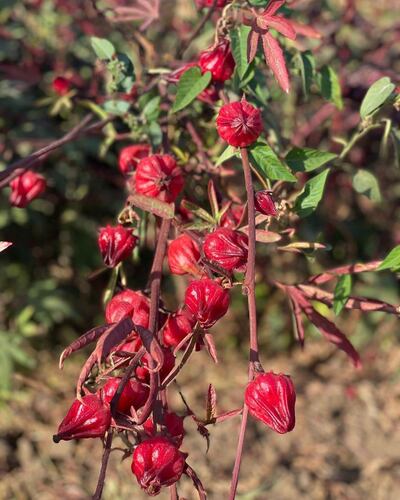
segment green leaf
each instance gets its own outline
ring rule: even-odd
[[[306,98],[309,96],[311,85],[312,84],[315,72],[315,61],[314,57],[310,51],[306,51],[304,52],[300,52],[297,59],[302,81],[303,92]]]
[[[309,148],[302,148],[294,147],[286,156],[285,160],[291,169],[297,172],[301,172],[312,171],[318,168],[337,157],[337,155],[333,153],[322,151],[317,150]]]
[[[345,306],[349,298],[351,292],[352,286],[352,276],[349,274],[345,274],[339,277],[334,291],[333,310],[335,315],[339,315],[342,310]]]
[[[397,245],[396,247],[391,250],[377,269],[379,271],[389,269],[394,272],[396,272],[400,270],[400,245]]]
[[[120,100],[109,100],[111,101],[107,101],[104,105],[104,109],[108,112],[117,115],[121,115],[127,113],[130,107],[130,103],[128,101]]]
[[[111,60],[116,52],[113,44],[106,39],[102,38],[95,37],[91,37],[90,40],[91,45],[97,57],[102,60]]]
[[[395,89],[395,85],[391,81],[389,77],[383,77],[372,84],[372,85],[367,92],[363,100],[360,108],[360,112],[361,118],[365,118],[367,116],[371,114],[384,104],[391,95],[394,89]]]
[[[373,174],[368,171],[363,169],[359,169],[353,178],[353,187],[357,192],[366,196],[372,201],[377,202],[381,201],[381,197],[380,190],[378,182],[376,178]]]
[[[261,142],[255,142],[249,149],[250,158],[255,168],[264,176],[271,180],[281,180],[291,182],[295,182],[298,180],[281,161],[269,145]]]
[[[198,67],[194,67],[187,70],[181,77],[178,83],[178,88],[174,104],[173,103],[172,112],[176,112],[181,110],[190,104],[209,84],[211,80],[211,72],[207,72],[202,75],[201,71]]]
[[[303,192],[299,196],[296,201],[296,211],[300,217],[305,217],[309,215],[314,212],[322,198],[328,174],[329,174],[329,169],[327,169],[322,172],[316,176],[306,182]]]
[[[160,102],[161,100],[160,96],[156,96],[150,100],[145,106],[142,113],[148,123],[156,121],[158,119],[160,112]]]
[[[334,103],[337,108],[341,110],[343,107],[343,103],[342,98],[341,89],[338,76],[334,69],[330,66],[325,66],[321,68],[319,78],[319,82],[320,90],[322,95],[325,99]]]
[[[233,157],[238,156],[238,152],[237,148],[234,147],[229,145],[221,154],[218,158],[215,163],[215,166],[218,166],[225,162]]]
[[[231,50],[236,64],[236,69],[237,73],[241,80],[242,80],[249,66],[247,54],[248,36],[251,30],[249,26],[242,25],[230,31],[231,46]]]
[[[148,132],[149,138],[153,147],[156,148],[161,145],[162,141],[162,130],[159,124],[155,121],[154,121],[149,124],[148,128]]]

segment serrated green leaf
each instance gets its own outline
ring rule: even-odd
[[[353,178],[353,187],[357,192],[366,196],[372,201],[377,202],[381,201],[381,197],[380,190],[378,182],[376,178],[373,174],[368,171],[363,169],[359,169]]]
[[[202,75],[201,71],[198,67],[194,67],[187,70],[181,77],[178,83],[178,88],[175,100],[172,108],[172,112],[177,112],[183,109],[191,103],[209,84],[211,80],[211,72],[207,72]]]
[[[234,58],[236,65],[236,71],[241,80],[243,79],[249,66],[247,54],[248,36],[251,30],[250,26],[240,25],[240,26],[230,31],[231,47],[232,54]]]
[[[307,98],[309,95],[311,86],[314,78],[315,70],[315,58],[309,50],[304,52],[300,52],[297,59],[302,81],[302,85],[304,96]]]
[[[400,270],[400,245],[397,245],[396,247],[391,250],[377,269],[379,271],[389,269],[394,272],[396,272]]]
[[[285,158],[286,163],[288,164],[291,169],[297,172],[301,172],[312,171],[324,165],[328,162],[336,158],[337,156],[336,154],[324,151],[321,151],[309,148],[302,148],[294,147],[287,155]]]
[[[116,52],[113,44],[106,39],[102,38],[95,37],[91,37],[90,40],[91,45],[97,57],[102,60],[111,60]]]
[[[321,68],[319,79],[319,84],[321,93],[324,98],[329,101],[333,103],[340,111],[343,107],[342,94],[338,76],[334,69],[330,66],[325,66]]]
[[[269,145],[261,142],[255,142],[249,149],[249,155],[254,167],[259,171],[261,175],[271,180],[281,180],[291,182],[295,182],[298,180],[281,161]]]
[[[306,182],[303,192],[299,196],[296,201],[296,211],[300,217],[305,217],[309,215],[314,212],[322,198],[324,191],[326,181],[329,173],[329,169],[327,169],[322,172],[316,176]]]
[[[352,276],[349,274],[345,274],[339,277],[334,291],[333,310],[335,315],[339,315],[345,306],[349,298],[351,292],[352,286]]]
[[[391,81],[389,77],[383,77],[375,82],[369,89],[366,94],[363,100],[360,108],[360,112],[361,118],[365,118],[367,116],[371,114],[384,104],[391,95],[394,89],[395,89],[395,85]]]
[[[229,145],[221,154],[218,158],[215,163],[215,167],[220,165],[226,161],[238,155],[238,149],[234,147]]]

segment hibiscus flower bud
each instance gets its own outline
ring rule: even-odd
[[[289,432],[295,427],[295,407],[296,395],[293,383],[289,376],[282,374],[276,374],[272,372],[268,372],[259,375],[252,381],[247,386],[245,393],[245,401],[251,415],[264,423],[276,432],[281,434]]]
[[[215,262],[221,267],[229,271],[237,270],[240,271],[244,271],[246,267],[248,254],[248,238],[244,233],[227,228],[219,228],[206,236],[203,247],[204,253],[207,259]]]
[[[132,231],[120,225],[114,226],[107,225],[105,228],[101,228],[98,237],[98,244],[104,263],[108,267],[112,268],[114,267],[123,260],[129,257],[136,245],[138,238],[132,234]]]
[[[181,446],[184,436],[185,432],[183,423],[184,421],[184,417],[179,416],[175,413],[171,412],[166,412],[163,416],[163,420],[162,422],[165,427],[166,432],[168,436],[178,447]],[[150,416],[143,425],[145,431],[148,436],[155,436],[157,430],[152,418]]]
[[[164,358],[164,362],[162,366],[159,371],[160,381],[163,382],[166,377],[171,371],[175,365],[175,357],[169,348],[162,348]],[[136,368],[136,377],[144,382],[149,382],[149,371],[150,359],[151,359],[150,355],[146,352],[140,361],[141,365]]]
[[[180,478],[184,470],[187,454],[181,452],[176,445],[166,438],[161,436],[157,436],[146,440],[138,445],[134,451],[131,469],[141,487],[150,496],[156,496],[160,491],[163,486],[169,486],[177,482]]]
[[[214,2],[214,0],[196,0],[196,3],[199,8],[203,8],[205,7],[209,8],[213,6]],[[217,0],[216,8],[221,8],[225,6],[229,2],[232,0]]]
[[[139,292],[128,289],[126,289],[113,297],[107,304],[105,314],[107,323],[115,323],[127,317],[130,317],[135,325],[138,325],[148,329],[149,315],[149,300]]]
[[[185,297],[185,304],[204,330],[205,329],[212,327],[221,317],[225,315],[229,307],[229,294],[217,281],[206,278],[202,278],[204,279],[192,281],[186,290]]]
[[[224,82],[230,79],[234,71],[235,63],[230,48],[229,40],[223,40],[216,45],[202,52],[199,57],[199,63],[202,73],[211,72],[213,80],[217,82]]]
[[[60,96],[64,96],[65,95],[71,90],[72,84],[70,80],[64,77],[60,76],[55,78],[52,82],[51,87],[52,85],[52,90]]]
[[[130,408],[133,407],[136,411],[145,404],[149,393],[149,388],[134,379],[130,379],[126,384],[120,396],[117,407],[117,410],[121,413],[130,415]],[[110,377],[107,381],[103,388],[103,397],[106,402],[110,403],[118,388],[121,378],[117,377]]]
[[[170,347],[175,347],[186,337],[192,332],[195,325],[196,321],[192,314],[185,308],[184,308],[174,313],[169,315],[164,326],[163,331],[163,342],[165,346]]]
[[[146,144],[135,144],[137,145],[128,146],[122,149],[119,155],[119,170],[125,175],[134,171],[136,168],[140,160],[148,156],[150,152],[150,146]]]
[[[220,225],[227,228],[235,229],[240,222],[242,218],[244,210],[244,206],[239,204],[232,204],[226,211],[221,218]]]
[[[172,274],[182,275],[187,274],[197,275],[201,272],[198,263],[200,256],[200,252],[197,244],[189,235],[183,234],[170,243],[168,249],[168,263]]]
[[[10,182],[11,191],[10,198],[10,203],[14,206],[21,208],[25,208],[32,200],[40,196],[45,190],[47,185],[45,179],[40,175],[28,170],[17,177]]]
[[[136,170],[135,185],[136,192],[143,195],[161,200],[169,203],[174,202],[182,190],[184,183],[184,179],[180,168],[173,157],[169,155],[152,155],[141,160],[138,165]]]
[[[255,142],[261,133],[263,128],[260,110],[249,103],[244,98],[242,100],[226,104],[222,106],[216,119],[217,129],[220,136],[230,145],[236,147],[246,147]]]
[[[255,207],[257,211],[265,215],[270,216],[276,216],[277,212],[273,198],[272,191],[266,190],[262,190],[255,193]]]
[[[67,414],[59,426],[57,434],[53,436],[53,440],[57,443],[61,440],[67,440],[89,438],[103,437],[110,426],[111,422],[111,415],[109,403],[105,401],[97,394],[89,394],[82,397],[82,402],[77,399],[74,401]]]

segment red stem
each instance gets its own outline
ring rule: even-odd
[[[106,440],[102,459],[102,463],[100,472],[97,485],[96,490],[91,500],[99,500],[101,499],[104,486],[109,457],[111,452],[111,448],[113,436],[112,432],[109,431]]]

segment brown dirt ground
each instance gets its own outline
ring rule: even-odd
[[[371,347],[363,355],[365,366],[361,372],[353,370],[344,355],[321,342],[308,343],[305,351],[296,350],[291,354],[274,358],[267,367],[276,371],[291,371],[297,387],[298,396],[296,429],[291,433],[280,437],[252,419],[248,430],[238,498],[242,500],[292,500],[296,499],[397,500],[400,496],[400,349],[390,344]],[[51,437],[65,411],[79,366],[78,358],[68,363],[62,375],[56,369],[56,362],[42,353],[40,369],[32,380],[16,375],[16,397],[0,410],[0,499],[28,499],[53,500],[59,498],[77,500],[89,498],[95,487],[101,454],[100,440],[53,444]],[[209,500],[226,499],[234,455],[239,422],[237,418],[211,428],[211,445],[209,453],[205,455],[206,441],[196,433],[194,422],[186,420],[187,435],[182,449],[190,453],[189,462],[198,472],[207,488]],[[188,369],[181,374],[181,381],[185,395],[196,411],[203,412],[205,394],[209,382],[213,381],[218,392],[220,411],[240,406],[246,371],[244,363],[234,365],[234,359],[223,359],[219,365],[212,365],[203,353],[195,356]],[[105,500],[147,499],[140,491],[130,472],[130,459],[120,462],[121,454],[115,451],[112,455],[104,496]],[[188,500],[197,498],[189,482],[183,480],[178,493]],[[167,491],[159,495],[160,500],[170,498]],[[175,399],[176,409],[182,410],[181,402]]]

